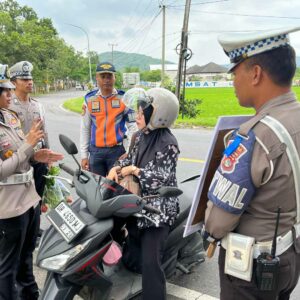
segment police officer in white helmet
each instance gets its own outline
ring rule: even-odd
[[[178,143],[175,137],[171,132],[169,128],[177,118],[179,109],[179,105],[178,100],[174,94],[167,90],[162,88],[152,88],[146,92],[142,89],[131,89],[124,96],[124,103],[130,108],[136,110],[136,121],[139,131],[136,135],[133,146],[126,159],[117,161],[107,177],[118,182],[118,177],[132,174],[138,178],[141,189],[141,196],[153,195],[157,195],[157,189],[163,186],[177,186],[176,171],[177,160],[179,153]],[[173,224],[179,212],[179,203],[177,197],[166,198],[158,196],[149,200],[149,204],[160,210],[163,215],[158,215],[146,212],[146,216],[150,219],[142,218],[129,220],[127,223],[127,228],[129,232],[129,238],[133,244],[135,242],[142,248],[140,252],[132,254],[137,256],[141,255],[140,262],[138,258],[137,261],[141,264],[142,276],[143,300],[161,300],[166,299],[165,275],[161,265],[161,260],[165,244],[170,228]],[[139,271],[139,266],[136,266],[136,270]]]
[[[39,229],[40,208],[39,203],[40,198],[35,189],[33,177],[33,170],[30,164],[35,161],[45,163],[50,163],[62,159],[62,154],[55,153],[48,149],[44,149],[33,151],[36,145],[44,136],[44,132],[41,130],[42,122],[38,122],[31,128],[26,136],[21,129],[21,125],[16,113],[8,109],[12,99],[12,90],[14,86],[9,80],[7,69],[7,65],[0,64],[0,299],[38,299],[38,288],[33,274],[32,261],[32,254],[35,248],[36,237]]]

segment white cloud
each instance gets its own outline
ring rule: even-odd
[[[159,12],[159,4],[162,1],[150,0],[53,0],[41,1],[37,0],[19,0],[19,4],[30,6],[37,12],[39,17],[46,17],[51,18],[61,37],[79,51],[87,51],[87,38],[81,30],[65,24],[70,23],[84,28],[89,34],[91,50],[99,52],[110,51],[109,43],[118,43],[114,50],[140,53],[152,56],[157,58],[161,57],[161,36],[162,18],[160,14],[155,20],[154,16]],[[300,25],[300,19],[284,18],[254,18],[249,15],[292,17],[297,17],[300,9],[300,0],[264,0],[235,0],[197,5],[197,3],[210,1],[204,0],[193,0],[191,6],[189,28],[190,32],[189,45],[194,54],[188,65],[198,64],[202,65],[211,61],[222,64],[228,63],[228,59],[217,42],[217,36],[223,31],[238,31],[261,30],[289,26],[295,26]],[[164,4],[183,5],[179,7],[167,7],[166,14],[166,59],[178,63],[178,58],[175,49],[180,40],[184,11],[185,0],[165,0]],[[292,44],[300,57],[300,33],[292,33],[291,38]],[[234,15],[225,15],[229,13]]]

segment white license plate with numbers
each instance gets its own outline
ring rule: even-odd
[[[86,226],[86,225],[78,215],[69,205],[64,202],[60,202],[58,205],[47,214],[47,217],[52,224],[56,229],[69,244],[73,239],[79,235]]]

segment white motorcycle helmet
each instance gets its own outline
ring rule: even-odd
[[[152,88],[147,91],[141,88],[133,88],[126,92],[123,98],[125,105],[133,110],[137,112],[140,106],[143,110],[151,105],[153,108],[153,112],[151,116],[150,120],[146,126],[150,130],[161,128],[167,128],[171,126],[178,117],[179,109],[179,102],[177,98],[173,93],[166,89],[162,88]]]

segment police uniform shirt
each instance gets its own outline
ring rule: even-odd
[[[11,184],[7,185],[3,184],[9,176],[16,174],[22,174],[28,172],[31,166],[29,162],[30,158],[34,155],[33,147],[25,142],[25,136],[21,129],[21,126],[19,120],[14,112],[5,109],[1,109],[1,113],[5,122],[0,121],[0,179],[1,183],[0,188],[0,219],[12,218],[20,215],[27,211],[31,207],[36,205],[40,199],[39,195],[36,192],[33,179],[30,182],[18,184]]]
[[[274,233],[277,207],[281,206],[281,215],[279,224],[278,235],[284,234],[290,230],[295,223],[296,213],[296,204],[294,180],[292,170],[285,149],[285,145],[281,143],[274,132],[261,122],[257,122],[252,129],[252,137],[242,142],[241,147],[229,156],[230,162],[224,157],[210,187],[208,207],[206,211],[205,222],[206,231],[216,238],[223,238],[230,230],[241,234],[255,237],[256,241],[270,241]],[[300,105],[297,101],[294,94],[290,92],[269,101],[257,111],[256,118],[268,114],[281,122],[291,135],[298,150],[300,152],[300,110]],[[226,147],[233,141],[229,138]],[[241,189],[242,184],[245,190]]]

